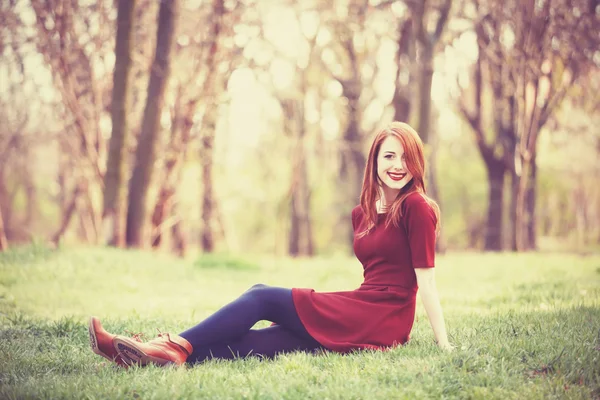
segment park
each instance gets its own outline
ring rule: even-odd
[[[600,102],[600,38],[597,34],[600,6],[593,0],[421,0],[310,0],[299,2],[284,0],[13,0],[0,3],[0,122],[0,398],[397,399],[600,399]],[[402,233],[371,253],[384,258],[391,277],[409,276],[408,282],[386,282],[375,302],[401,295],[383,291],[415,289],[409,341],[344,351],[286,352],[270,357],[253,354],[164,367],[99,357],[87,323],[97,315],[108,332],[146,342],[167,333],[176,335],[198,324],[258,284],[321,293],[357,292],[373,279],[364,244],[374,234]],[[416,196],[430,206],[433,225],[412,211]],[[414,128],[415,145],[389,126]],[[391,249],[413,262],[389,264]],[[252,330],[268,330],[273,320],[259,320]],[[426,251],[426,261],[412,257]],[[377,225],[384,214],[389,225]]]

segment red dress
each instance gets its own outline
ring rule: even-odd
[[[292,295],[297,312],[307,331],[324,347],[337,352],[346,352],[356,349],[382,349],[407,342],[414,322],[416,302],[417,284],[414,268],[434,268],[436,216],[421,194],[413,193],[405,199],[399,227],[385,227],[386,214],[380,214],[375,229],[365,236],[357,239],[357,234],[365,230],[368,223],[360,205],[352,210],[352,219],[355,236],[353,245],[355,254],[364,267],[364,281],[358,289],[352,291],[332,292],[316,292],[312,289],[292,288]]]

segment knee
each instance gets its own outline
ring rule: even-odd
[[[251,287],[245,292],[242,294],[246,298],[259,299],[263,299],[269,295],[270,294],[268,294],[271,288],[270,286],[263,284],[256,284]]]
[[[249,288],[247,292],[255,291],[259,291],[269,287],[268,285],[262,284],[256,284]]]

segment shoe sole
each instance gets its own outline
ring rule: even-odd
[[[122,365],[121,361],[117,355],[114,359],[102,351],[99,348],[95,330],[93,324],[94,318],[92,317],[89,322],[89,328],[88,326],[90,345],[94,353],[103,357],[110,361],[119,364],[117,365]]]
[[[113,359],[103,352],[99,348],[95,330],[93,324],[93,318],[90,318],[89,325],[89,335],[90,345],[94,353],[103,357],[111,361],[113,361]]]
[[[138,343],[126,337],[117,336],[113,340],[113,344],[115,349],[120,355],[124,362],[129,365],[137,365],[144,366],[148,364],[155,364],[161,366],[168,366],[166,365],[176,364],[170,360],[160,358],[149,355],[137,346]]]

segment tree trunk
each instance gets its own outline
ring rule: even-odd
[[[300,252],[300,242],[301,238],[300,227],[300,219],[298,211],[299,208],[297,196],[298,195],[294,193],[298,190],[293,189],[291,198],[290,207],[290,230],[288,240],[288,254],[293,257],[299,256]]]
[[[424,144],[428,147],[433,141],[431,137],[432,132],[430,132],[431,112],[431,94],[433,70],[433,50],[432,46],[422,44],[421,49],[420,73],[418,78],[419,80],[419,95],[418,128],[417,130]]]
[[[219,39],[222,31],[223,17],[225,13],[224,0],[213,0],[213,20],[210,37],[209,52],[206,63],[208,72],[205,79],[204,88],[204,93],[207,103],[204,118],[203,134],[201,140],[200,158],[202,165],[202,182],[203,192],[201,216],[203,223],[201,234],[201,247],[204,252],[210,252],[214,251],[215,244],[213,228],[214,201],[213,184],[213,153],[218,112],[217,96],[221,91],[220,85],[227,79],[215,76],[218,61],[217,54],[219,47]]]
[[[310,218],[310,193],[306,168],[306,162],[304,154],[298,155],[297,163],[294,163],[295,168],[293,180],[294,180],[291,196],[291,208],[290,213],[291,223],[289,241],[289,255],[294,257],[299,256],[314,256],[314,246]]]
[[[95,245],[98,244],[100,236],[101,228],[100,230],[101,222],[101,218],[98,218],[99,214],[94,206],[93,201],[89,189],[84,193],[84,197],[86,209],[85,213],[87,214],[89,221],[89,232],[90,230],[89,242]],[[89,187],[89,183],[86,183],[86,187]]]
[[[306,130],[304,112],[304,98],[289,101],[287,105],[288,110],[285,122],[288,126],[287,130],[293,139],[294,143],[292,169],[292,183],[290,193],[291,197],[290,218],[291,220],[288,251],[289,255],[294,256],[310,256],[314,255],[314,246],[310,218],[310,191],[308,181],[307,167],[304,140]],[[304,94],[306,89],[304,86]]]
[[[163,233],[165,229],[164,225],[166,217],[172,213],[170,212],[172,199],[174,192],[166,186],[162,186],[159,192],[157,201],[154,208],[151,219],[152,232],[151,235],[151,244],[152,248],[159,248],[163,241]]]
[[[171,242],[173,251],[182,258],[185,254],[185,239],[181,219],[177,214],[177,191],[181,181],[184,162],[186,163],[193,124],[193,117],[196,110],[195,102],[186,108],[185,112],[181,111],[181,92],[175,101],[175,112],[171,127],[171,140],[168,150],[170,154],[165,164],[164,178],[161,184],[157,201],[155,205],[152,221],[154,235],[152,241],[152,247],[160,247],[163,241],[163,226],[165,219],[170,218],[174,221],[171,227]]]
[[[433,32],[429,32],[428,25],[429,6],[424,2],[414,2],[410,6],[414,15],[412,19],[416,40],[419,46],[419,64],[420,72],[418,78],[419,90],[418,132],[425,145],[426,159],[429,165],[428,172],[428,192],[433,199],[437,201],[441,209],[443,208],[436,179],[435,151],[436,141],[434,136],[435,132],[431,130],[431,95],[433,71],[433,59],[436,46],[446,25],[453,0],[444,0],[440,5],[439,11]],[[437,241],[436,250],[444,252],[445,244],[444,238],[441,234]]]
[[[104,178],[103,230],[109,245],[120,247],[125,246],[125,188],[124,184],[125,178],[125,151],[129,125],[128,120],[128,111],[130,99],[131,48],[133,17],[136,0],[118,0],[117,29],[115,49],[115,64],[113,78],[113,85],[111,109],[112,127],[106,171]]]
[[[513,251],[517,251],[517,234],[516,232],[518,227],[517,222],[517,198],[519,183],[519,178],[513,169],[511,172],[511,195],[509,209],[509,230],[510,234],[509,241],[509,248]]]
[[[536,212],[537,176],[536,153],[534,152],[531,160],[529,182],[525,196],[526,217],[526,244],[528,250],[537,250],[537,232],[536,227],[537,223]]]
[[[36,187],[33,181],[33,175],[28,167],[27,170],[24,175],[25,175],[25,181],[24,183],[26,195],[26,212],[24,224],[27,230],[31,230],[31,225],[36,219],[36,214],[37,192]]]
[[[419,109],[418,132],[425,146],[428,166],[426,170],[427,192],[438,204],[442,208],[441,200],[437,182],[436,157],[436,152],[437,141],[435,137],[435,133],[431,128],[431,94],[433,71],[433,44],[427,41],[427,45],[421,44],[422,51],[420,68],[421,72],[419,78]],[[436,243],[436,249],[440,252],[445,251],[445,240],[441,232]]]
[[[181,218],[178,217],[178,205],[176,202],[171,208],[171,215],[177,219],[171,228],[172,248],[176,255],[180,257],[185,257],[187,250],[187,242],[186,237],[183,231]]]
[[[526,233],[527,220],[526,197],[529,184],[529,177],[530,173],[529,169],[528,160],[522,155],[518,155],[521,159],[521,171],[517,188],[515,213],[516,217],[515,222],[515,235],[516,251],[526,251],[528,248]]]
[[[213,214],[213,209],[214,195],[212,174],[213,172],[213,154],[217,113],[217,106],[213,99],[210,99],[207,108],[205,118],[205,125],[203,132],[201,152],[202,172],[202,182],[203,192],[201,216],[203,223],[201,234],[201,247],[203,252],[209,253],[214,251]]]
[[[354,239],[354,235],[351,224],[348,223],[351,219],[351,208],[345,209],[349,205],[352,207],[360,202],[360,195],[366,162],[362,147],[362,137],[360,133],[360,122],[359,98],[358,93],[349,92],[345,95],[348,100],[348,105],[347,109],[349,121],[343,137],[343,147],[341,152],[340,181],[343,182],[345,195],[342,198],[341,208],[345,210],[342,214],[339,229],[342,236],[347,238],[347,242],[351,247]]]
[[[501,141],[504,154],[505,165],[510,174],[510,198],[509,211],[508,248],[513,251],[517,251],[516,238],[516,222],[517,218],[516,213],[519,178],[516,172],[516,167],[515,163],[516,159],[517,142],[518,110],[518,101],[514,93],[507,96],[508,112],[509,110],[507,124],[501,126],[505,127],[502,132],[503,141]]]
[[[51,241],[54,245],[57,245],[66,231],[69,225],[76,210],[79,197],[84,190],[84,185],[80,183],[76,185],[73,194],[70,200],[66,205],[66,207],[63,211],[63,215],[61,225],[57,232],[52,236]]]
[[[399,25],[398,47],[396,55],[396,60],[397,70],[395,82],[396,87],[392,101],[394,109],[394,120],[399,121],[408,122],[410,117],[411,109],[412,90],[411,90],[413,79],[411,79],[414,71],[413,61],[415,57],[414,35],[412,33],[412,20],[409,18]]]
[[[505,166],[503,162],[499,160],[486,160],[486,164],[489,186],[487,224],[485,234],[485,250],[490,251],[498,251],[502,250],[502,240],[503,204],[504,186]]]
[[[3,220],[2,211],[2,207],[0,207],[0,251],[6,251],[8,248],[8,242],[5,231]]]
[[[155,159],[156,146],[165,89],[170,73],[170,55],[174,34],[176,17],[179,6],[179,0],[161,1],[158,17],[157,39],[155,57],[151,69],[146,106],[144,112],[141,131],[136,152],[136,160],[129,187],[129,202],[127,215],[126,241],[128,246],[135,247],[142,247],[144,240],[144,227],[146,222],[147,206],[146,202],[153,171],[153,166]]]

